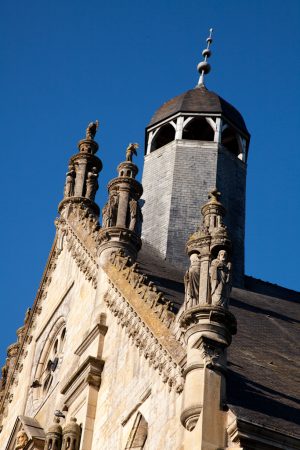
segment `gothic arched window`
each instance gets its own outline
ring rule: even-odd
[[[148,424],[143,415],[139,412],[137,415],[132,428],[126,445],[125,450],[133,449],[138,450],[143,450],[147,439],[148,431]]]

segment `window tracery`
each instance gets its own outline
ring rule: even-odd
[[[37,370],[35,379],[38,386],[36,393],[36,399],[45,397],[53,386],[59,370],[63,356],[66,338],[66,328],[64,319],[60,318],[50,332],[42,351]]]

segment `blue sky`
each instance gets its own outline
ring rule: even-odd
[[[285,2],[274,0],[147,1],[106,1],[96,0],[18,1],[2,2],[0,24],[1,135],[2,157],[1,179],[2,205],[1,235],[2,239],[1,276],[1,296],[2,300],[0,357],[4,364],[6,346],[16,340],[15,330],[22,324],[26,308],[33,303],[54,235],[54,223],[58,204],[62,197],[65,174],[69,157],[76,152],[77,141],[83,137],[87,123],[98,118],[100,123],[98,156],[103,160],[104,168],[99,178],[100,188],[97,199],[101,207],[105,201],[107,181],[115,175],[115,169],[129,141],[141,143],[138,163],[142,172],[144,129],[156,109],[165,101],[195,86],[198,76],[196,69],[210,27],[214,28],[213,54],[211,58],[212,71],[207,78],[207,87],[218,93],[241,111],[252,136],[248,164],[246,252],[246,270],[248,274],[300,291],[299,262],[299,178],[300,166],[298,135],[300,116],[299,106],[300,2],[291,0]]]

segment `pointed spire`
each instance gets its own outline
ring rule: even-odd
[[[202,53],[204,60],[198,64],[197,69],[200,74],[199,83],[198,81],[198,86],[204,86],[204,75],[209,73],[211,69],[211,67],[207,60],[211,55],[210,44],[211,46],[212,40],[212,34],[213,30],[212,28],[208,31],[210,31],[209,37],[206,39],[207,45],[206,49],[203,50]]]

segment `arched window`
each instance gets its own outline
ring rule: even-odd
[[[230,152],[237,156],[242,152],[236,133],[229,125],[228,127],[226,127],[222,133],[222,137],[221,141],[222,145],[226,147]]]
[[[175,139],[175,130],[173,126],[169,124],[166,124],[159,129],[155,135],[152,141],[151,148],[151,152],[167,144]]]
[[[214,131],[207,121],[204,117],[196,117],[189,121],[186,125],[183,130],[182,139],[191,140],[214,141]]]
[[[126,450],[132,449],[137,450],[143,450],[144,448],[145,443],[147,439],[148,431],[148,424],[143,415],[139,412],[137,415],[130,433],[125,449]]]
[[[49,392],[55,378],[63,356],[63,352],[66,339],[66,330],[64,318],[60,318],[57,322],[50,333],[49,337],[46,340],[46,344],[41,354],[35,379],[38,383],[40,387],[35,393],[39,396],[36,398],[43,398]]]

